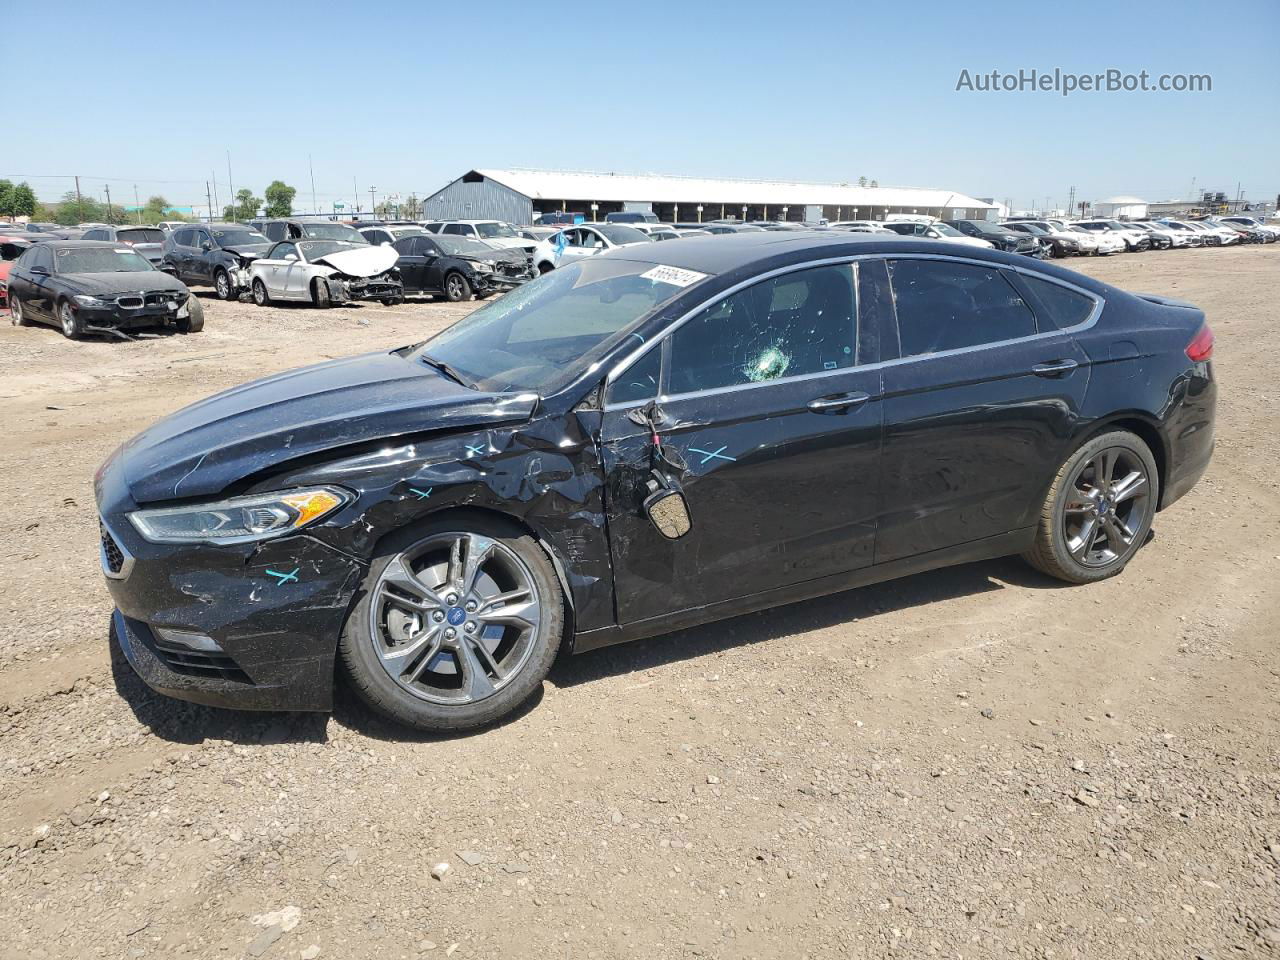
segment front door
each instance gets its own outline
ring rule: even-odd
[[[1068,331],[1058,329],[1044,309],[1037,310],[1035,291],[1023,296],[1027,281],[994,265],[942,258],[903,258],[889,261],[897,331],[885,351],[900,358],[884,367],[885,438],[883,504],[875,552],[877,564],[1007,533],[1033,525],[1047,485],[1067,455],[1068,439],[1079,416],[1090,372],[1089,359]],[[1093,298],[1061,285],[1062,296],[1079,298],[1078,321],[1093,313]]]
[[[844,264],[795,269],[747,287],[707,305],[621,374],[607,388],[602,433],[608,522],[620,623],[627,624],[867,566],[872,562],[879,496],[882,419],[880,371],[863,367],[875,360],[876,337],[857,338],[855,266]],[[669,458],[682,462],[684,470],[668,470],[682,485],[693,521],[690,532],[678,540],[665,540],[641,511],[652,451],[651,431],[636,419],[657,395],[652,415]]]

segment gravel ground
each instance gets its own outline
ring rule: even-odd
[[[315,310],[206,302],[206,332],[133,343],[67,342],[53,329],[0,327],[0,389],[5,421],[0,520],[0,922],[0,957],[647,957],[1219,958],[1280,953],[1280,550],[1279,245],[1073,260],[1079,270],[1131,289],[1183,297],[1205,306],[1218,338],[1219,448],[1206,479],[1156,523],[1156,538],[1121,577],[1089,587],[1062,587],[1010,559],[935,572],[571,659],[556,666],[537,704],[501,728],[459,738],[415,738],[379,722],[345,696],[333,716],[236,714],[153,697],[107,650],[109,601],[98,568],[91,474],[115,445],[157,417],[215,390],[292,365],[424,339],[474,306],[428,303]]]

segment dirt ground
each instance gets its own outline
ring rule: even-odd
[[[1071,266],[1129,289],[1186,298],[1204,306],[1217,335],[1218,449],[1207,477],[1156,523],[1156,536],[1121,577],[1090,587],[1062,587],[1011,559],[944,570],[574,658],[558,664],[534,707],[498,729],[450,739],[408,737],[342,697],[335,715],[249,715],[196,707],[150,695],[107,651],[109,603],[99,568],[91,475],[114,446],[159,416],[222,388],[293,365],[420,340],[471,309],[428,302],[319,311],[206,301],[206,332],[133,343],[65,341],[55,329],[0,327],[0,490],[0,957],[526,958],[849,957],[1219,958],[1280,954],[1280,388],[1280,245],[1072,260]]]

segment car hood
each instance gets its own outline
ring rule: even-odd
[[[480,392],[459,385],[428,366],[395,352],[360,355],[292,370],[231,389],[177,411],[127,442],[121,452],[125,480],[137,503],[216,495],[240,480],[317,452],[406,435],[520,422],[532,416],[538,401],[537,394]]]
[[[221,249],[236,256],[251,259],[256,259],[264,257],[273,244],[268,243],[264,244],[255,244],[235,245],[223,247]]]
[[[186,291],[185,286],[175,278],[158,270],[73,274],[60,276],[76,289],[86,294],[93,295],[164,291]]]
[[[327,265],[349,276],[366,277],[375,276],[384,272],[394,266],[400,256],[392,247],[368,246],[333,253],[317,258],[312,262]]]
[[[536,242],[523,238],[492,237],[494,238],[481,238],[481,242],[485,243],[497,250],[501,250],[517,248],[531,248]]]

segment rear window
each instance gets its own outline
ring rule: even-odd
[[[1056,283],[1023,274],[1021,279],[1027,284],[1032,294],[1042,305],[1053,325],[1061,329],[1071,327],[1084,322],[1092,312],[1095,303],[1090,297]]]
[[[117,239],[129,243],[152,243],[159,244],[164,242],[164,231],[157,229],[141,229],[117,230]]]
[[[909,259],[889,262],[900,338],[901,356],[910,357],[1016,339],[1034,334],[1038,331],[1032,311],[998,269],[942,260]]]

